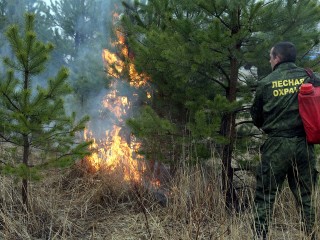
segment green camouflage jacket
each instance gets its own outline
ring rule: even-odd
[[[298,105],[298,91],[301,84],[305,82],[309,82],[310,78],[304,69],[296,66],[295,63],[288,62],[278,64],[273,72],[259,82],[257,87],[256,94],[251,110],[251,114],[254,124],[270,136],[289,137],[300,136],[304,136],[305,134],[302,121],[299,114]]]

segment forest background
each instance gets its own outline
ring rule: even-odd
[[[269,50],[274,43],[285,40],[292,41],[298,48],[297,65],[319,71],[319,1],[312,0],[302,1],[256,1],[250,0],[232,1],[183,1],[173,0],[133,1],[99,0],[59,0],[50,2],[37,0],[0,0],[0,53],[5,61],[0,65],[1,81],[5,83],[11,79],[7,72],[11,68],[22,69],[12,62],[19,54],[19,45],[14,30],[7,31],[14,23],[21,29],[33,30],[38,40],[46,45],[49,56],[36,63],[44,69],[35,72],[16,76],[30,76],[31,88],[52,86],[47,82],[58,73],[56,83],[65,81],[58,92],[63,100],[64,115],[76,114],[73,120],[81,121],[79,125],[70,124],[72,134],[64,137],[64,145],[50,142],[39,147],[48,128],[44,111],[36,111],[39,122],[45,122],[42,134],[35,131],[33,138],[39,137],[38,145],[29,146],[31,138],[16,139],[17,135],[25,136],[25,126],[11,127],[21,120],[21,116],[12,115],[14,120],[9,118],[8,112],[2,111],[0,171],[2,175],[0,227],[2,237],[6,239],[202,239],[239,239],[251,233],[252,213],[252,195],[254,187],[254,166],[259,162],[259,148],[263,141],[264,135],[253,126],[248,112],[257,82],[271,71],[269,64]],[[115,124],[126,127],[122,134],[127,137],[133,135],[140,141],[139,154],[143,155],[150,172],[161,184],[157,188],[118,179],[120,175],[103,170],[92,173],[82,161],[89,152],[72,146],[88,147],[79,143],[79,134],[88,126],[97,138],[102,137],[104,130]],[[278,198],[272,234],[278,239],[292,239],[303,238],[299,217],[290,194],[285,190]],[[130,112],[121,122],[108,110],[101,110],[104,97],[110,93],[116,78],[119,83],[117,91],[131,100]],[[114,53],[121,65],[121,70],[118,63],[106,64],[104,49]],[[26,22],[25,12],[35,14],[33,29]],[[4,90],[7,85],[1,84],[2,98],[9,98]],[[24,90],[22,100],[30,96],[29,89]],[[142,81],[143,85],[132,87],[132,83]],[[22,178],[22,196],[18,190]],[[64,75],[60,68],[67,69],[69,73]],[[5,100],[1,100],[2,108],[6,108]],[[4,134],[11,129],[10,138]],[[30,39],[26,33],[26,47]],[[70,92],[62,92],[64,88],[70,88]],[[132,65],[136,72],[132,76]],[[66,154],[73,157],[65,159]],[[36,127],[30,123],[29,128]]]

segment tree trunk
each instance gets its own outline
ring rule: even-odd
[[[234,144],[235,130],[234,125],[235,127],[235,120],[233,112],[225,115],[223,119],[221,134],[227,138],[229,142],[223,146],[222,151],[222,188],[225,199],[226,205],[227,208],[231,209],[236,204],[237,200],[233,185],[233,169],[231,165],[232,160],[232,156]]]
[[[28,169],[28,165],[29,149],[30,146],[28,136],[27,134],[23,134],[23,164],[25,165],[26,169]],[[28,210],[28,181],[27,177],[23,177],[22,180],[22,190],[21,188],[22,200],[23,204],[25,205],[27,210]],[[24,73],[24,90],[28,90],[29,88],[29,75],[29,71],[26,69]],[[24,101],[28,101],[26,97]],[[27,106],[27,102],[23,103]]]
[[[28,180],[25,176],[22,180],[22,201],[24,205],[25,205],[27,209],[29,208],[28,203]],[[29,149],[29,145],[28,136],[26,135],[23,136],[24,141],[23,154],[23,163],[26,167],[28,170],[28,165]]]
[[[226,207],[229,209],[232,209],[237,206],[238,200],[233,184],[233,176],[234,172],[232,166],[231,167],[234,144],[236,135],[235,126],[235,121],[236,113],[232,111],[225,114],[223,118],[221,130],[223,136],[227,138],[228,143],[223,146],[222,153],[222,184],[223,192],[225,196]],[[237,55],[240,51],[242,43],[240,39],[236,40],[241,28],[240,20],[241,12],[239,7],[233,11],[230,16],[231,20],[230,30],[231,32],[231,38],[235,39],[235,45],[229,50],[230,56],[230,73],[228,81],[228,86],[226,90],[226,96],[229,102],[232,103],[236,101],[237,81],[238,83],[239,60]]]
[[[225,197],[226,207],[231,210],[236,205],[238,200],[236,194],[235,190],[233,186],[233,169],[231,165],[235,138],[236,137],[235,130],[235,112],[231,112],[225,114],[222,120],[221,134],[228,139],[228,143],[223,146],[222,153],[222,187],[223,193]],[[229,85],[226,92],[226,96],[230,103],[236,101],[236,94],[238,74],[238,60],[235,58],[231,58],[231,67]]]

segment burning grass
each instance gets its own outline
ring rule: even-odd
[[[152,190],[140,184],[124,181],[120,174],[115,171],[108,173],[101,171],[93,173],[87,168],[80,164],[66,170],[47,171],[45,179],[41,182],[32,183],[30,187],[31,196],[30,210],[26,215],[21,207],[20,194],[20,188],[13,178],[1,176],[0,185],[0,239],[159,239],[247,239],[252,237],[252,231],[250,227],[252,223],[252,208],[250,202],[238,213],[230,213],[225,210],[219,188],[219,176],[213,172],[205,174],[202,168],[196,167],[189,171],[183,171],[179,173],[177,178],[172,180],[170,189],[166,194],[168,206],[164,207],[159,204],[159,192]],[[271,227],[271,239],[306,239],[301,232],[298,215],[293,198],[289,190],[285,189],[276,202],[275,217],[274,223]],[[250,201],[251,196],[244,201]]]

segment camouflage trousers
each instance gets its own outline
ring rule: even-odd
[[[277,194],[281,189],[286,177],[288,180],[289,186],[300,208],[302,219],[300,219],[304,222],[305,230],[311,234],[315,219],[315,213],[313,197],[313,191],[315,186],[317,175],[315,164],[314,146],[306,143],[305,137],[283,138],[285,137],[272,137],[267,139],[261,148],[262,156],[261,162],[257,169],[256,179],[257,181],[255,197],[255,230],[259,234],[268,232],[268,226],[273,214],[273,205]]]

